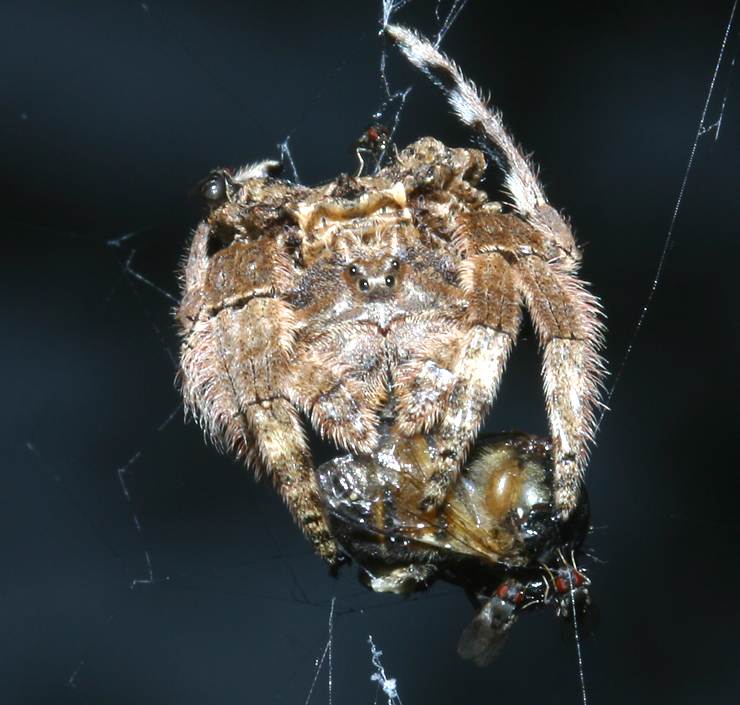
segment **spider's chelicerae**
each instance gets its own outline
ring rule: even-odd
[[[547,201],[535,171],[504,128],[499,114],[489,107],[455,65],[421,37],[407,29],[390,25],[385,31],[406,57],[444,90],[457,116],[488,140],[504,170],[508,209],[476,187],[486,165],[482,151],[449,147],[428,136],[401,150],[390,164],[373,176],[342,176],[315,189],[270,177],[276,162],[261,162],[231,174],[215,171],[203,188],[212,210],[195,232],[184,272],[184,294],[177,316],[182,332],[181,381],[186,404],[215,441],[270,476],[308,538],[327,561],[336,562],[339,552],[328,526],[299,412],[324,436],[351,453],[371,455],[376,449],[381,418],[406,436],[425,435],[433,468],[420,504],[430,511],[441,504],[459,473],[495,394],[520,325],[522,304],[529,311],[542,347],[544,388],[553,449],[555,504],[563,519],[576,507],[603,371],[599,351],[603,334],[599,305],[576,274],[581,256],[567,222]]]

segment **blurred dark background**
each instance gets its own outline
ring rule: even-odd
[[[276,156],[287,136],[302,180],[310,184],[356,168],[351,146],[383,99],[378,73],[381,48],[377,2],[4,2],[0,11],[0,140],[3,211],[2,302],[3,433],[0,703],[77,704],[304,703],[325,643],[330,601],[334,596],[333,703],[371,703],[376,694],[366,637],[371,632],[405,703],[577,703],[580,697],[575,649],[549,611],[522,618],[499,661],[484,671],[457,659],[454,646],[472,611],[461,592],[444,584],[412,600],[372,595],[359,586],[350,567],[333,580],[313,555],[271,489],[209,446],[193,423],[184,424],[174,381],[177,340],[170,314],[177,291],[176,270],[202,206],[187,194],[211,168]],[[734,24],[705,123],[723,122],[700,139],[662,277],[604,420],[588,474],[594,526],[588,549],[603,562],[587,562],[602,617],[599,632],[584,643],[585,677],[590,703],[737,703],[740,693],[737,671],[738,596],[738,255],[740,251],[740,81],[731,64],[738,51],[738,24]],[[442,46],[494,99],[517,138],[534,153],[552,201],[571,216],[585,251],[584,275],[603,299],[609,318],[608,358],[618,370],[651,286],[731,9],[731,2],[511,3],[470,0]],[[488,428],[545,431],[535,342],[526,335],[511,363]],[[389,78],[394,87],[414,86],[396,136],[401,145],[427,133],[463,146],[470,137],[453,121],[440,94],[389,51]],[[415,0],[396,17],[432,35],[438,26],[434,3]],[[320,674],[311,702],[327,702],[327,673]]]

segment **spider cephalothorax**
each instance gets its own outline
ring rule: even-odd
[[[489,110],[453,64],[411,31],[391,26],[387,32],[409,58],[442,85],[458,115],[491,140],[506,168],[506,185],[513,202],[509,212],[476,187],[486,165],[481,151],[449,148],[429,136],[411,144],[374,176],[342,177],[313,189],[270,177],[275,162],[262,162],[231,175],[219,172],[208,182],[212,211],[195,232],[184,274],[184,295],[178,314],[182,334],[181,377],[186,403],[215,440],[271,474],[290,509],[323,557],[334,562],[337,551],[321,508],[313,466],[299,416],[302,411],[317,430],[341,448],[364,455],[376,450],[381,415],[405,435],[426,434],[433,471],[420,504],[429,511],[440,504],[462,465],[495,393],[520,324],[522,303],[529,311],[543,347],[543,376],[553,444],[556,504],[564,517],[576,506],[581,471],[585,462],[599,380],[600,326],[597,303],[574,274],[580,257],[567,224],[547,202],[532,169],[502,127],[499,116]]]

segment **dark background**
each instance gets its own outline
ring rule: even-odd
[[[380,103],[378,2],[41,2],[4,3],[0,15],[0,152],[2,156],[2,420],[0,701],[4,703],[99,704],[304,703],[325,642],[330,601],[336,596],[333,651],[333,703],[371,703],[376,694],[366,638],[371,632],[405,703],[577,703],[580,697],[575,650],[549,610],[521,619],[499,661],[484,671],[457,659],[454,646],[472,611],[460,591],[443,584],[415,599],[370,595],[359,586],[350,567],[333,580],[309,549],[271,489],[207,445],[196,426],[183,423],[174,381],[177,341],[170,314],[174,303],[139,277],[177,296],[176,268],[201,209],[187,193],[213,167],[272,157],[288,135],[302,180],[310,184],[356,167],[350,147]],[[739,48],[736,23],[705,122],[715,122],[726,97],[722,126],[700,138],[665,269],[603,423],[588,474],[594,526],[588,549],[605,563],[587,562],[602,617],[600,631],[584,644],[585,677],[590,703],[736,703],[738,642],[737,479],[738,310],[740,82],[730,63]],[[535,154],[552,201],[571,216],[585,251],[584,275],[602,298],[609,316],[608,358],[618,370],[653,280],[731,8],[729,3],[549,3],[547,7],[471,0],[442,45],[493,98],[517,138]],[[536,344],[526,335],[510,365],[488,427],[545,431]],[[398,130],[399,145],[429,133],[455,145],[468,143],[439,94],[390,51],[389,77],[395,87],[415,85]],[[396,19],[434,33],[434,4],[415,0]],[[328,702],[326,670],[319,676],[311,703]]]

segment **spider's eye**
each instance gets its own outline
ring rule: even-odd
[[[226,194],[226,183],[223,174],[219,173],[214,173],[201,185],[201,193],[205,199],[213,203],[223,200]]]
[[[359,286],[360,290],[364,291],[368,290],[369,286],[369,282],[365,279],[361,279],[359,282]]]
[[[348,270],[351,275],[356,275],[358,272],[358,268],[353,264],[348,267]]]
[[[386,285],[389,287],[393,287],[395,282],[395,278],[393,276],[389,275],[390,276],[386,276],[385,281]]]
[[[397,259],[393,259],[391,262],[391,266],[394,270],[398,270],[400,267],[400,263]]]

